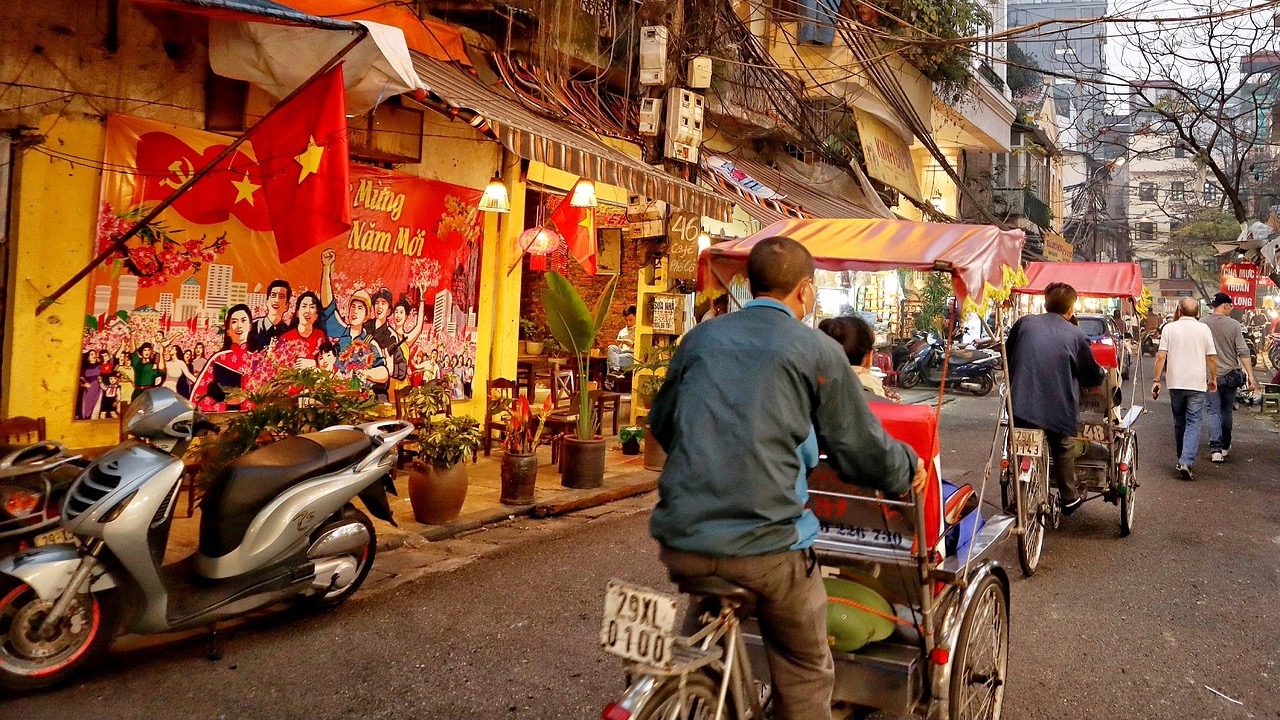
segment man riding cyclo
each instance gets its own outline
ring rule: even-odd
[[[820,441],[830,464],[844,481],[898,495],[922,489],[928,474],[910,447],[889,437],[875,417],[840,345],[799,321],[816,306],[813,257],[801,243],[781,236],[762,240],[750,251],[747,272],[754,299],[739,311],[698,324],[683,339],[670,362],[666,379],[648,415],[652,434],[669,454],[659,481],[659,500],[649,525],[672,580],[716,575],[757,595],[757,613],[765,642],[778,717],[784,720],[829,719],[835,667],[827,640],[826,595],[812,546],[820,528],[817,518],[806,508],[808,472],[818,463]]]

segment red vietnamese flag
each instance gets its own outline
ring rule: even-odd
[[[262,174],[263,189],[281,263],[287,263],[307,250],[348,231],[351,226],[347,125],[342,67],[341,62],[291,100],[274,115],[261,122],[253,132],[252,142]]]
[[[242,152],[236,152],[196,183],[173,203],[173,210],[193,223],[208,225],[222,223],[233,215],[250,230],[265,231],[270,230],[270,221],[259,188],[257,164]],[[226,147],[227,143],[213,144],[200,153],[185,141],[171,133],[154,131],[141,134],[137,141],[135,202],[163,201],[200,169],[206,166]]]
[[[554,227],[564,239],[568,252],[588,274],[597,275],[596,236],[594,214],[594,208],[572,206],[567,196],[548,218],[548,224]]]

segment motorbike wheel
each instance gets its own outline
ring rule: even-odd
[[[921,373],[917,367],[912,366],[905,369],[900,373],[899,380],[899,386],[903,389],[909,389],[918,385],[921,381]]]
[[[989,395],[995,387],[995,382],[993,377],[989,374],[980,377],[976,388],[970,391],[976,396],[983,397]]]
[[[120,615],[115,592],[91,593],[77,595],[60,626],[47,634],[39,632],[39,627],[56,600],[42,600],[29,585],[11,578],[2,578],[0,582],[0,689],[16,692],[27,692],[47,688],[66,681],[83,668],[92,664],[104,654],[114,636]]]
[[[377,540],[375,529],[367,515],[352,505],[347,506],[312,534],[313,542],[325,533],[335,528],[355,523],[363,525],[369,537],[368,542],[357,559],[357,573],[355,578],[348,586],[322,594],[307,595],[300,598],[299,603],[307,609],[319,611],[335,608],[344,602],[359,589],[367,577],[373,565],[376,554]]]

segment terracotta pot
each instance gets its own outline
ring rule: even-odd
[[[659,443],[647,433],[642,440],[644,460],[643,465],[645,469],[653,471],[662,471],[667,455]]]
[[[408,493],[416,520],[421,523],[430,524],[446,523],[458,517],[465,500],[468,485],[465,462],[461,462],[449,467],[426,463],[420,460],[414,460],[410,467],[408,487]]]
[[[603,483],[606,449],[606,444],[603,438],[584,441],[571,437],[565,437],[561,452],[562,483],[564,487],[578,489],[589,489],[601,487]]]
[[[501,465],[501,486],[500,503],[507,505],[533,505],[535,485],[538,472],[537,456],[533,454],[517,454],[508,452],[504,454]]]

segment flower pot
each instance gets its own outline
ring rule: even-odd
[[[544,342],[525,341],[525,345],[526,353],[530,355],[541,355],[544,350]]]
[[[465,462],[461,462],[448,467],[416,460],[411,465],[409,474],[408,493],[415,517],[418,522],[428,524],[437,524],[451,521],[458,516],[465,500],[468,485]]]
[[[529,505],[534,503],[534,492],[538,469],[537,455],[531,454],[517,454],[508,452],[503,455],[501,466],[501,484],[500,503],[507,505]]]
[[[584,441],[571,437],[565,437],[561,452],[562,483],[564,487],[576,489],[588,489],[601,487],[603,483],[606,449],[606,444],[603,438]]]
[[[629,456],[635,456],[641,454],[641,440],[644,434],[643,429],[637,426],[627,426],[622,428],[619,437],[620,437],[622,453]]]
[[[667,455],[661,446],[648,429],[647,416],[640,418],[644,433],[642,440],[644,458],[643,465],[645,469],[653,471],[662,471]]]

